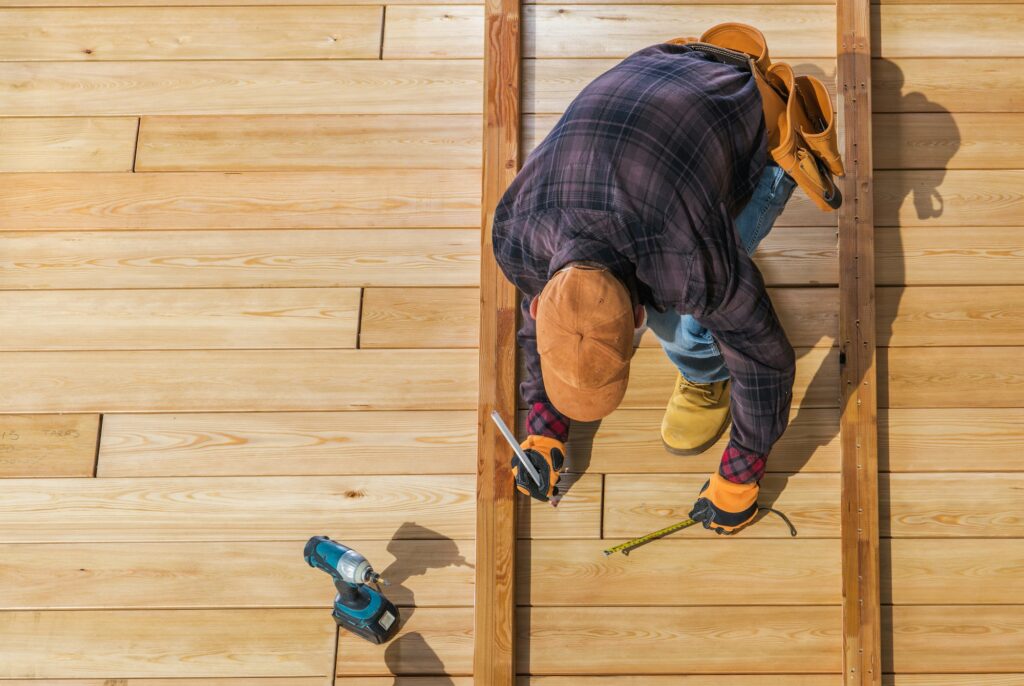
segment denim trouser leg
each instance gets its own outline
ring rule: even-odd
[[[662,314],[647,306],[647,325],[655,333],[667,355],[685,378],[692,382],[703,384],[722,381],[730,377],[723,358],[711,334],[688,315],[682,315],[671,308]],[[742,242],[748,254],[752,255],[760,243],[769,232],[795,189],[795,182],[774,163],[768,163],[748,203],[736,218],[735,223]]]

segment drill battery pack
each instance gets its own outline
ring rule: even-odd
[[[335,599],[334,609],[332,614],[338,626],[354,633],[375,644],[383,644],[394,636],[401,624],[399,611],[392,602],[371,588],[364,586],[356,589],[347,589],[344,598],[341,594]]]

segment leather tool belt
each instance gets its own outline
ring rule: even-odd
[[[762,98],[770,156],[824,212],[840,208],[842,196],[832,176],[844,176],[845,172],[839,151],[834,108],[826,88],[820,80],[811,76],[796,76],[791,66],[784,62],[771,63],[763,34],[754,27],[738,23],[724,23],[711,28],[699,38],[679,38],[667,41],[707,53],[718,61],[749,69],[753,75]]]

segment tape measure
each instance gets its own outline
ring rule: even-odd
[[[689,527],[697,523],[695,519],[687,519],[665,528],[631,540],[611,548],[604,550],[604,555],[609,556],[617,552],[621,552],[627,557],[630,551],[645,544],[675,532]]]

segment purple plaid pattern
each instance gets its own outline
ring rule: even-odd
[[[664,312],[668,307],[693,316],[714,335],[732,377],[731,407],[733,425],[729,448],[764,459],[788,423],[795,359],[766,292],[762,276],[744,250],[732,220],[748,200],[768,160],[761,99],[750,73],[683,46],[659,44],[635,53],[584,88],[546,138],[531,155],[497,207],[493,229],[493,251],[506,276],[523,292],[521,326],[518,337],[526,362],[520,393],[531,408],[547,403],[529,300],[540,292],[552,274],[571,261],[587,260],[602,264],[622,278],[635,278],[641,302]]]
[[[734,483],[755,483],[760,481],[763,476],[766,465],[766,456],[747,452],[730,445],[724,451],[719,468],[719,472],[722,477]]]
[[[564,443],[568,440],[569,428],[569,420],[547,402],[536,402],[531,407],[527,419],[527,430],[530,435],[539,435],[554,438]]]

